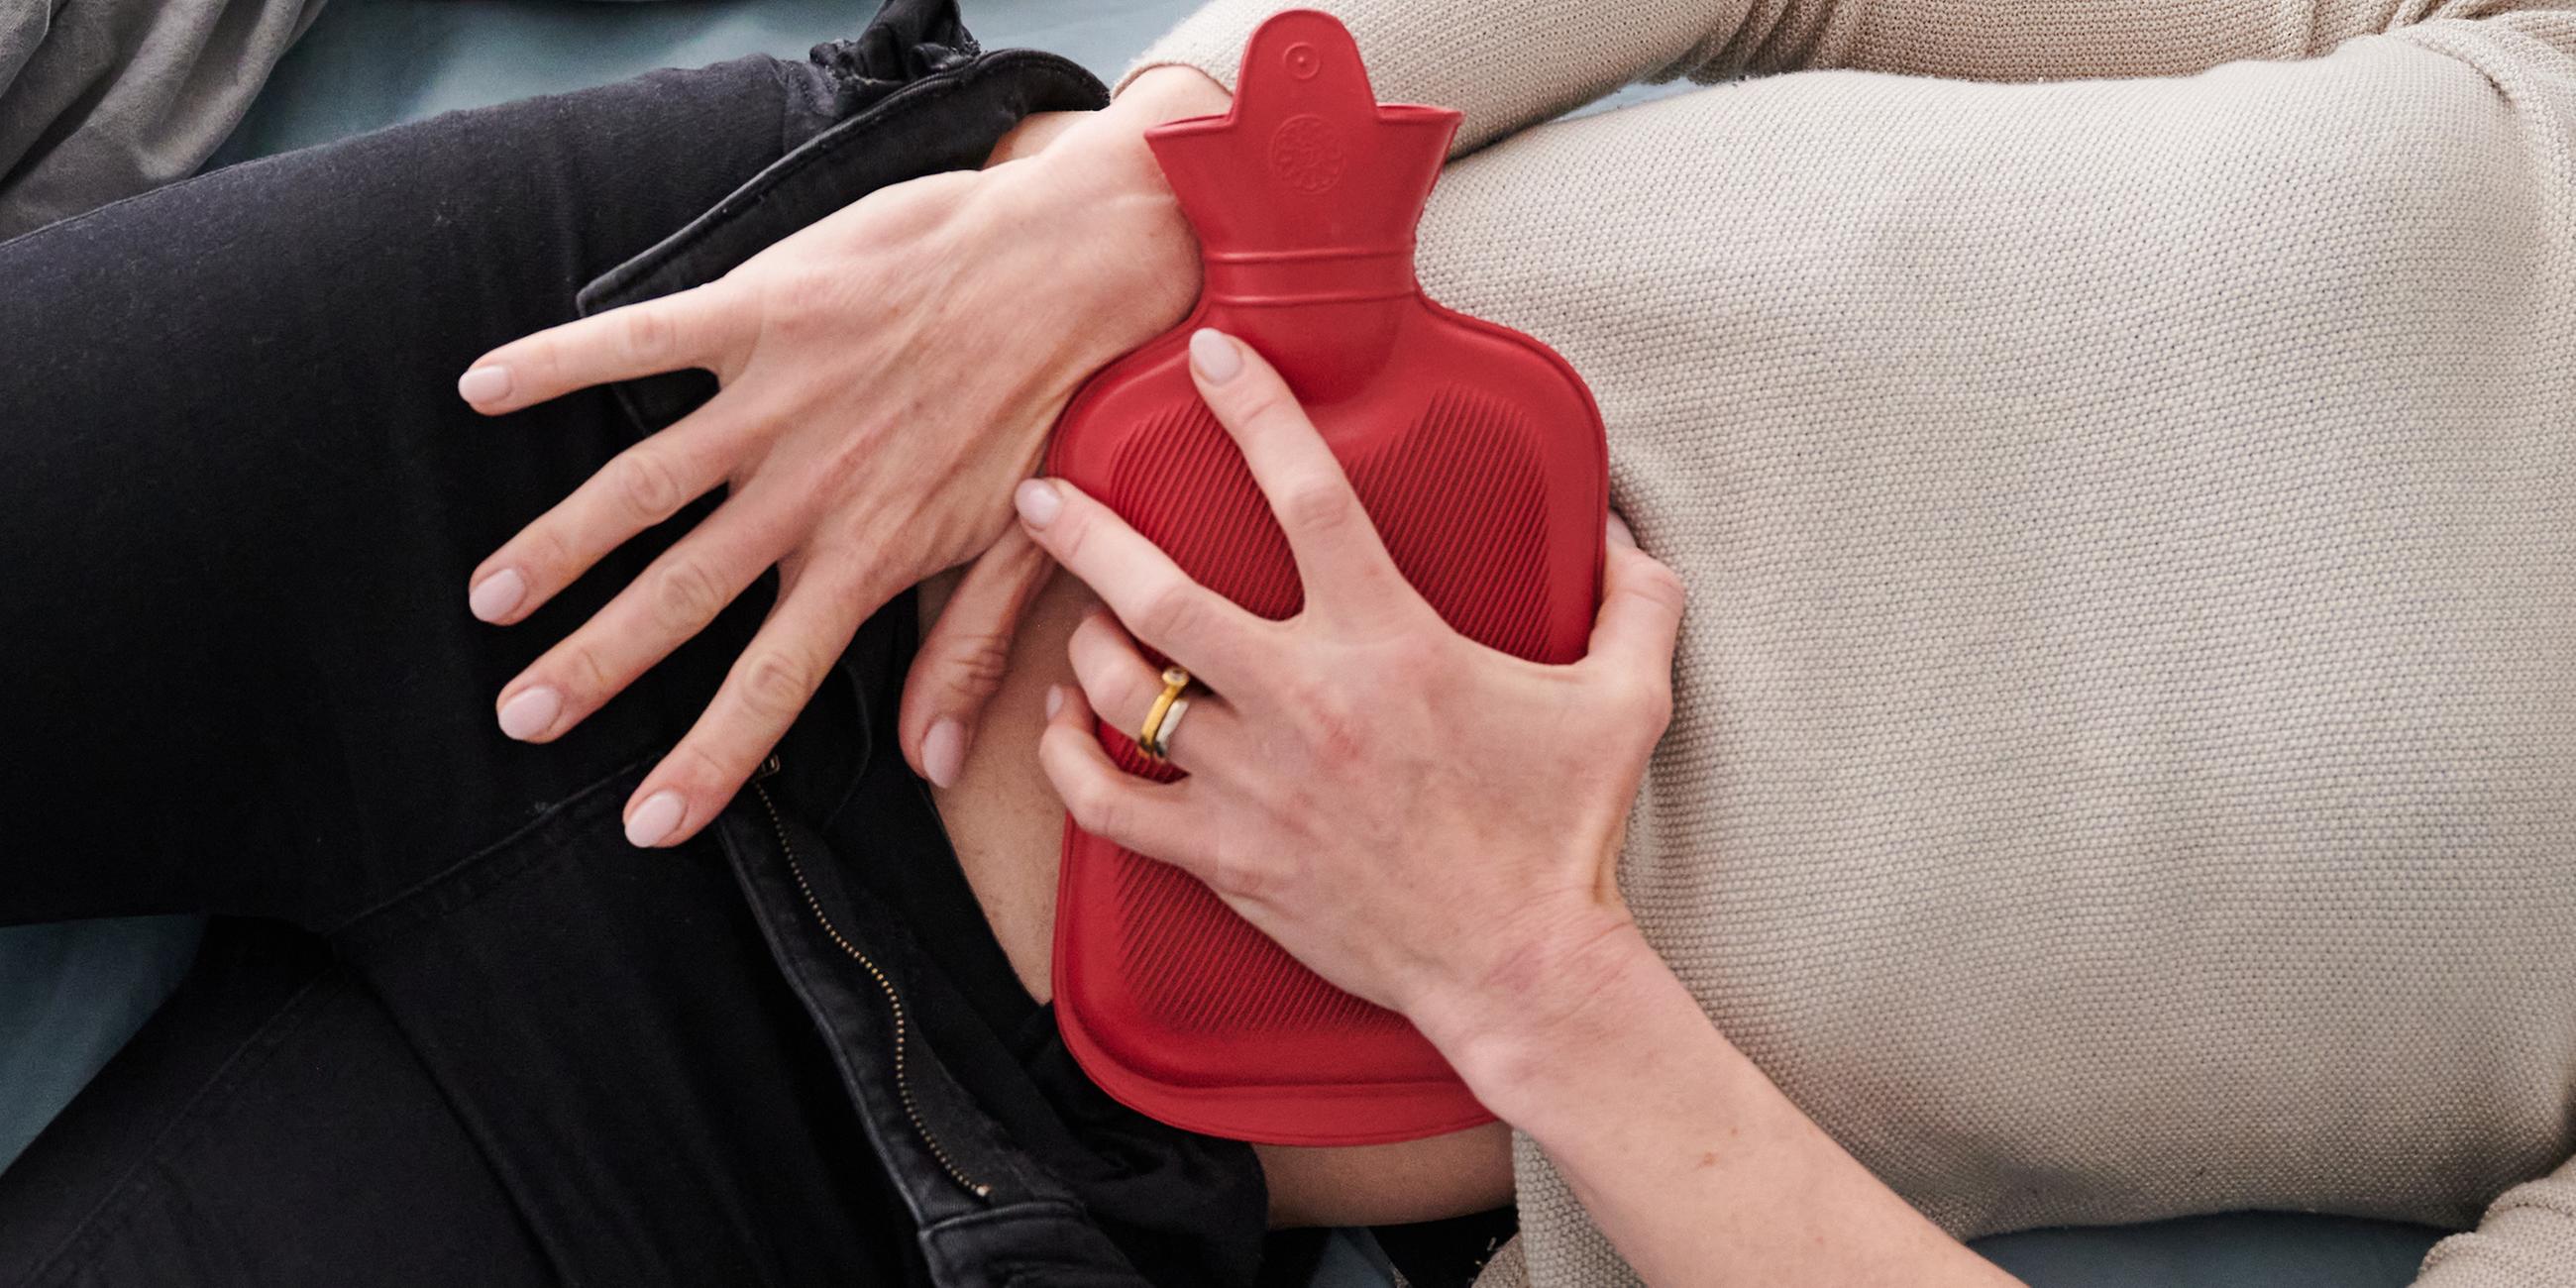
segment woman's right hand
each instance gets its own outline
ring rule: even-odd
[[[1011,521],[1010,490],[1036,466],[1052,421],[1087,374],[1178,321],[1197,295],[1196,246],[1141,138],[1158,121],[1224,109],[1225,91],[1198,72],[1173,67],[1142,76],[1106,111],[1033,118],[1001,143],[986,170],[935,175],[881,190],[774,245],[714,283],[552,328],[502,346],[473,363],[458,388],[476,410],[495,416],[599,384],[694,367],[714,372],[721,391],[689,416],[629,448],[483,562],[469,583],[472,612],[498,625],[520,622],[614,548],[720,486],[728,497],[595,615],[502,688],[496,710],[507,735],[539,743],[561,736],[702,628],[769,567],[782,574],[776,606],[703,715],[625,806],[626,833],[638,845],[673,845],[711,821],[791,724],[864,620],[906,586],[976,560],[925,646],[906,701],[906,753],[935,780],[964,756],[962,728],[947,749],[930,732],[933,708],[974,712],[999,669],[1015,614],[1048,566]]]
[[[1609,522],[1595,625],[1583,660],[1546,666],[1485,647],[1446,624],[1392,560],[1338,460],[1274,368],[1242,340],[1202,327],[1189,343],[1191,375],[1216,420],[1232,438],[1285,535],[1302,590],[1300,611],[1282,622],[1260,618],[1193,580],[1112,510],[1060,479],[1021,483],[1018,510],[1033,539],[1106,604],[1075,630],[1067,647],[1082,691],[1053,693],[1039,757],[1070,814],[1086,831],[1196,875],[1238,914],[1332,984],[1408,1016],[1476,1086],[1467,1053],[1562,1021],[1595,978],[1660,964],[1629,916],[1615,877],[1626,822],[1670,712],[1673,654],[1685,601],[1682,582]],[[1107,757],[1094,728],[1094,711],[1120,729],[1140,727],[1165,680],[1145,646],[1194,675],[1189,722],[1168,751],[1184,778],[1167,784],[1127,773]]]

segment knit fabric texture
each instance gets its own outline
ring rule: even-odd
[[[2576,1285],[2576,686],[2576,11],[2515,3],[2071,0],[1313,0],[1353,28],[1382,98],[1459,106],[1468,119],[1420,231],[1418,271],[1434,298],[1548,341],[1591,383],[1608,424],[1615,505],[1689,587],[1672,725],[1636,809],[1621,884],[1644,931],[1722,1031],[1861,1162],[1955,1235],[2253,1208],[2353,1213],[2458,1227],[2424,1263],[2426,1288]],[[1621,1285],[1635,1278],[1526,1136],[1515,1145],[1522,1238],[1485,1284]],[[1276,0],[1216,0],[1143,56],[1232,81],[1245,38]],[[1587,118],[1538,123],[1626,83],[1687,75],[1724,84]]]

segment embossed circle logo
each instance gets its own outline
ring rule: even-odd
[[[1330,190],[1342,180],[1346,165],[1346,151],[1336,129],[1321,116],[1302,114],[1283,120],[1272,135],[1269,151],[1270,172],[1278,182],[1302,192],[1317,194]]]

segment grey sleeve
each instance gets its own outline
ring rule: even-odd
[[[320,9],[323,0],[41,0],[0,17],[0,239],[184,177],[195,171],[234,129],[271,69]]]

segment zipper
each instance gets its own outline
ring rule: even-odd
[[[768,816],[786,862],[810,913],[831,941],[873,979],[886,1000],[893,1021],[893,1066],[900,1103],[913,1131],[941,1167],[956,1184],[978,1199],[990,1198],[992,1186],[972,1179],[959,1167],[921,1117],[907,1074],[906,1051],[909,1027],[907,1010],[889,977],[837,927],[820,904],[771,795],[763,781],[779,772],[781,760],[774,754],[765,760],[751,782]]]

